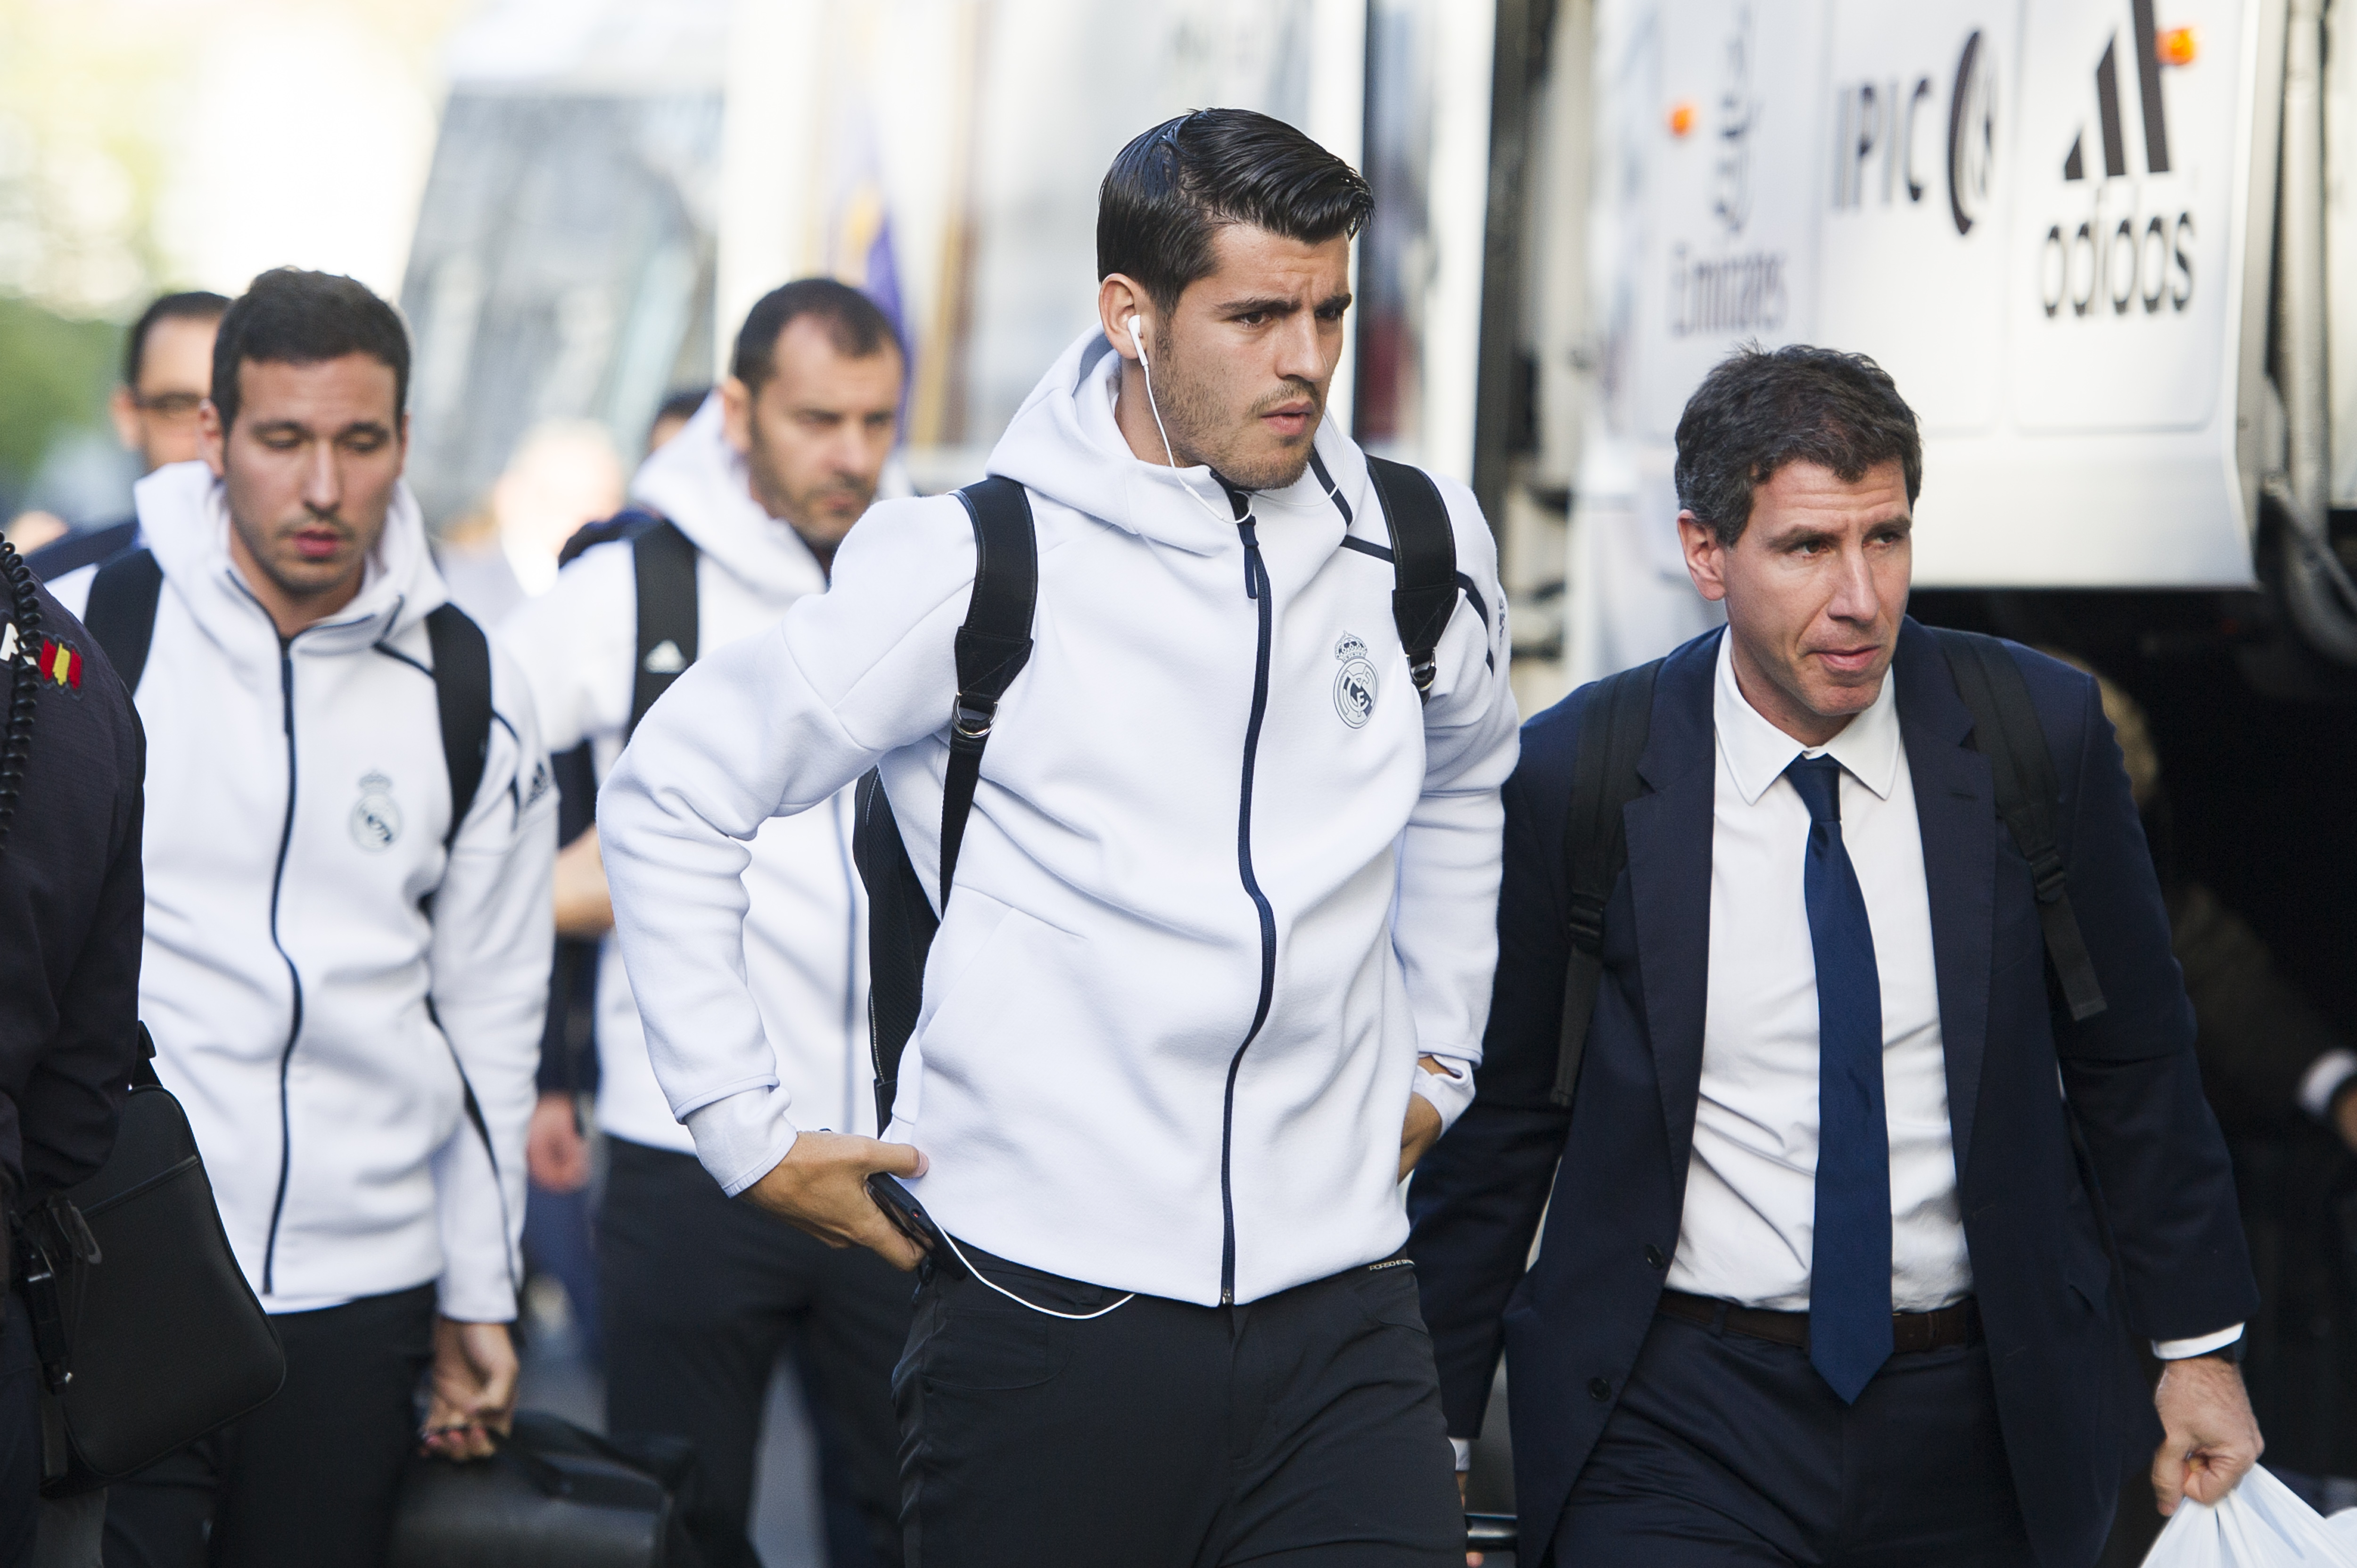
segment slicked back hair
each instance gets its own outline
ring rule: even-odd
[[[407,332],[395,308],[349,275],[280,267],[260,274],[223,315],[214,345],[210,392],[224,434],[234,426],[240,403],[240,370],[245,362],[315,364],[359,352],[377,360],[393,371],[395,427],[405,407],[412,356]]]
[[[156,325],[165,320],[188,319],[218,323],[231,303],[226,296],[209,291],[188,291],[161,295],[149,304],[126,334],[124,346],[123,384],[136,391],[144,366],[144,354],[150,335]]]
[[[791,282],[767,294],[751,308],[737,338],[731,360],[731,373],[755,395],[776,372],[776,345],[780,335],[795,319],[813,316],[826,328],[833,348],[845,358],[863,359],[889,349],[907,357],[890,318],[864,292],[829,277],[810,277]]]
[[[1922,452],[1916,416],[1898,392],[1893,379],[1866,355],[1806,345],[1790,345],[1768,351],[1752,345],[1740,348],[1713,369],[1688,401],[1677,427],[1674,478],[1681,505],[1711,528],[1724,546],[1738,542],[1750,516],[1754,489],[1794,460],[1814,462],[1850,484],[1884,461],[1900,462],[1910,505],[1920,496]]]
[[[1098,278],[1119,273],[1139,283],[1166,319],[1188,285],[1214,271],[1213,238],[1221,227],[1243,222],[1308,245],[1359,233],[1373,211],[1372,190],[1359,173],[1297,129],[1270,116],[1244,110],[1213,109],[1183,114],[1135,137],[1117,155],[1101,187],[1097,231]]]

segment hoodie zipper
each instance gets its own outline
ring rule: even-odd
[[[287,771],[285,812],[271,890],[270,931],[272,943],[285,965],[292,986],[291,1019],[279,1069],[279,1108],[281,1119],[281,1164],[265,1245],[262,1290],[264,1296],[274,1293],[275,1245],[288,1187],[291,1166],[291,1117],[289,1110],[289,1077],[292,1057],[302,1027],[304,1008],[302,978],[294,960],[284,946],[279,930],[280,899],[295,821],[297,779],[294,701],[294,671],[291,639],[280,638],[280,667]]]
[[[1257,1006],[1249,1030],[1232,1058],[1227,1073],[1223,1105],[1221,1176],[1223,1230],[1221,1305],[1232,1305],[1234,1299],[1236,1247],[1232,1183],[1232,1129],[1236,1086],[1243,1056],[1264,1026],[1272,1007],[1276,943],[1274,910],[1257,880],[1252,852],[1253,800],[1257,751],[1267,703],[1273,638],[1273,592],[1258,543],[1254,521],[1241,495],[1232,494],[1244,554],[1245,592],[1257,607],[1257,638],[1254,692],[1242,765],[1238,834],[1238,859],[1241,880],[1257,912],[1261,941],[1261,977]]]

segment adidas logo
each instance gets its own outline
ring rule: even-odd
[[[643,661],[643,668],[646,672],[658,675],[676,675],[686,668],[689,662],[674,640],[666,639],[651,650]]]
[[[2154,0],[2134,0],[2131,7],[2138,104],[2147,168],[2154,176],[2170,172],[2166,116],[2163,104]],[[2118,34],[2114,32],[2094,70],[2097,126],[2103,156],[2103,176],[2107,178],[2128,175],[2127,142],[2123,123]],[[2085,129],[2081,130],[2065,156],[2062,177],[2065,182],[2082,181],[2089,175]]]

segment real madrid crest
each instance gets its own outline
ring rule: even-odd
[[[403,816],[392,795],[393,781],[382,773],[371,771],[361,778],[359,784],[361,793],[349,816],[351,835],[361,849],[372,853],[387,850],[397,841],[403,827]]]
[[[1333,651],[1340,664],[1333,689],[1335,708],[1342,721],[1352,729],[1362,727],[1371,717],[1379,695],[1379,679],[1361,639],[1346,631],[1337,643]]]

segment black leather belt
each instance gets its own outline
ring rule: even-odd
[[[1808,1348],[1808,1314],[1744,1307],[1723,1300],[1674,1291],[1664,1291],[1657,1307],[1662,1315],[1798,1348]],[[1893,1314],[1894,1354],[1917,1353],[1980,1343],[1983,1334],[1975,1300],[1970,1297],[1932,1312]]]

